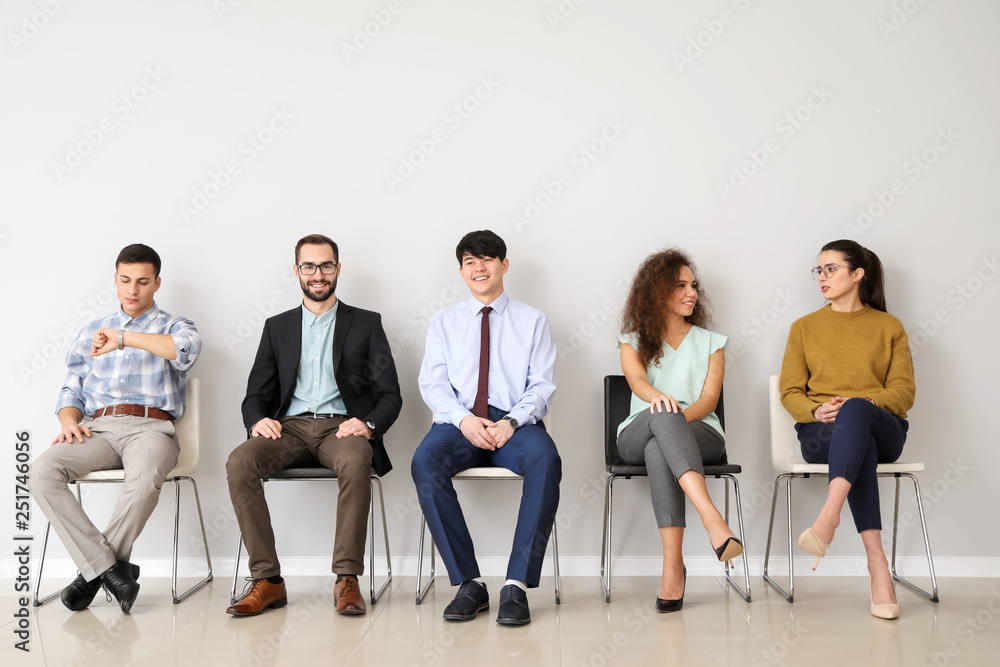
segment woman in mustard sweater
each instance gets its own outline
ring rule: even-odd
[[[829,493],[817,519],[799,538],[799,547],[817,557],[816,564],[832,543],[844,502],[848,502],[866,550],[870,577],[871,613],[879,618],[898,618],[898,603],[881,540],[881,524],[876,466],[899,459],[907,434],[906,412],[913,406],[915,391],[912,360],[907,336],[900,321],[886,312],[882,265],[876,255],[852,240],[838,240],[825,245],[812,272],[828,305],[792,323],[780,375],[781,401],[795,420],[803,457],[809,463],[829,463]]]

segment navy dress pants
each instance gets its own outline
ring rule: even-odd
[[[492,451],[476,448],[453,424],[435,423],[414,453],[411,469],[421,507],[434,541],[447,568],[452,586],[480,576],[473,543],[452,482],[452,476],[468,468],[486,466],[504,467],[523,477],[522,495],[506,578],[525,582],[530,587],[538,586],[543,559],[558,505],[561,474],[561,460],[554,443],[541,422],[520,426],[502,448]],[[489,406],[489,419],[499,421],[507,412]],[[483,517],[481,522],[489,525],[491,517]]]
[[[829,463],[829,480],[842,476],[852,485],[848,495],[848,501],[858,532],[871,529],[882,529],[876,469],[878,463],[890,463],[897,460],[901,454],[908,428],[907,421],[861,398],[851,398],[844,402],[833,424],[819,423],[795,424],[803,457],[809,463]]]

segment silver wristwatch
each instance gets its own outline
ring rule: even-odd
[[[124,350],[124,336],[125,330],[123,329],[118,330],[117,343],[118,350]]]

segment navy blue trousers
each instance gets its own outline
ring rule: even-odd
[[[561,461],[555,445],[542,423],[520,426],[501,449],[493,451],[476,448],[453,424],[435,423],[416,450],[411,463],[411,473],[416,486],[421,507],[434,541],[447,568],[452,586],[480,576],[472,540],[452,482],[452,475],[472,467],[497,466],[506,468],[524,477],[522,494],[506,578],[525,582],[530,587],[538,586],[543,559],[558,505]],[[497,422],[507,412],[489,406],[489,418]],[[492,516],[480,517],[481,524],[491,525]]]
[[[829,463],[829,480],[843,476],[851,485],[848,501],[858,532],[882,528],[876,469],[878,463],[890,463],[897,460],[901,454],[908,428],[907,421],[861,398],[852,398],[844,402],[833,424],[817,423],[795,424],[803,457],[809,463]]]

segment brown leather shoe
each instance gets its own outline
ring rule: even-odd
[[[353,575],[344,575],[335,585],[334,595],[336,606],[336,611],[341,614],[348,615],[358,615],[366,613],[366,606],[360,591],[357,577]]]
[[[239,601],[227,608],[226,612],[235,616],[250,616],[260,614],[267,609],[284,607],[287,603],[286,591],[284,582],[277,584],[271,584],[265,579],[256,579],[251,581],[248,592]]]

